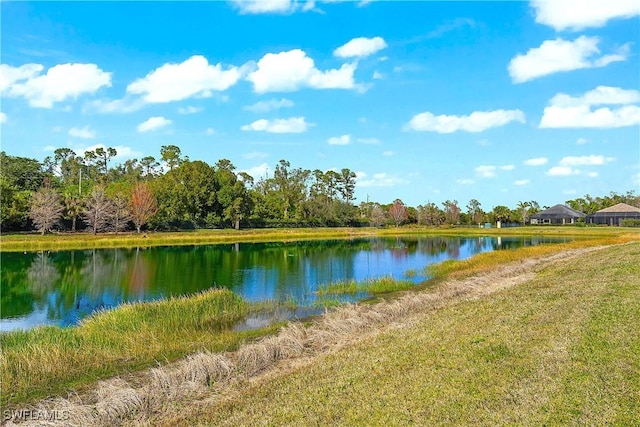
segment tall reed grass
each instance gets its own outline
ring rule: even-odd
[[[163,363],[199,351],[224,351],[237,348],[240,343],[252,338],[272,331],[275,327],[262,330],[232,332],[226,327],[242,319],[249,310],[249,304],[229,290],[215,289],[193,295],[152,302],[125,304],[115,309],[96,313],[82,321],[77,327],[67,328],[46,326],[24,331],[13,331],[0,334],[0,376],[3,392],[0,401],[3,405],[18,402],[25,402],[52,394],[59,394],[109,376],[129,372],[158,363]]]
[[[405,290],[409,289],[414,286],[413,282],[406,280],[397,280],[390,276],[383,276],[385,277],[367,279],[362,281],[348,280],[339,281],[319,286],[317,292],[317,296],[333,295],[348,294],[352,295],[360,293],[367,293],[375,295],[379,294]]]

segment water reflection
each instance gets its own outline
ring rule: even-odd
[[[542,237],[472,237],[402,237],[284,243],[241,244],[94,250],[1,254],[0,277],[1,331],[31,327],[43,324],[72,325],[96,310],[113,307],[125,302],[149,300],[193,293],[215,286],[225,286],[249,300],[290,300],[311,305],[318,285],[346,279],[362,280],[387,275],[404,279],[407,271],[422,272],[424,266],[448,259],[463,259],[480,252],[561,241]],[[420,282],[428,278],[417,274],[410,276],[410,280]]]

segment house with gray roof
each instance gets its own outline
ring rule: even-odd
[[[592,214],[587,216],[586,222],[589,224],[602,224],[619,226],[624,219],[640,220],[640,208],[623,203],[619,203],[615,205],[598,211]]]
[[[580,218],[585,218],[585,214],[562,204],[558,204],[554,206],[532,215],[530,219],[530,224],[534,225],[537,224],[551,224],[556,225],[575,224]]]

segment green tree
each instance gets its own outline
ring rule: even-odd
[[[0,154],[0,228],[5,229],[24,229],[28,227],[32,193],[43,186],[48,176],[40,162],[34,159],[7,155],[3,150]]]
[[[460,220],[460,209],[457,200],[447,200],[443,202],[445,219],[446,223],[453,225],[459,224]]]
[[[445,220],[444,213],[434,202],[428,202],[424,205],[418,206],[418,223],[431,226],[435,226],[444,223]]]
[[[153,181],[153,192],[156,196],[159,209],[158,216],[153,220],[156,224],[169,227],[173,225],[196,227],[214,226],[220,221],[221,211],[217,202],[218,186],[215,169],[201,161],[184,161],[177,167]]]
[[[179,166],[184,160],[181,155],[181,151],[179,147],[175,145],[167,145],[161,147],[160,152],[161,156],[161,160],[172,170]]]
[[[511,214],[511,210],[506,206],[502,205],[498,205],[493,208],[493,214],[495,221],[505,222],[506,221],[510,218]]]
[[[64,218],[72,222],[71,232],[76,232],[77,220],[81,215],[84,209],[83,202],[82,198],[73,191],[66,191],[63,193],[64,213]]]
[[[141,175],[147,179],[151,179],[158,175],[161,169],[160,164],[153,156],[144,156],[140,161],[140,166],[142,170]]]
[[[526,224],[530,216],[529,212],[531,205],[528,201],[522,202],[524,201],[520,201],[517,205],[517,209],[518,215],[520,220],[523,225]]]
[[[354,198],[354,195],[356,183],[356,174],[347,168],[343,168],[340,173],[338,180],[339,184],[338,188],[344,201],[347,203],[351,203]]]
[[[290,169],[290,163],[285,160],[280,160],[274,173],[273,181],[275,190],[281,203],[282,214],[282,218],[286,220],[289,219],[290,211],[295,210],[298,206],[306,197],[306,184],[310,174],[310,171],[298,168],[294,169]]]
[[[219,188],[217,196],[218,201],[222,209],[223,219],[227,221],[231,221],[235,229],[240,229],[240,221],[250,214],[252,206],[252,200],[250,196],[245,183],[249,183],[253,180],[248,174],[244,173],[240,174],[240,178],[234,171],[235,167],[228,159],[221,159],[216,165],[216,171],[218,184]]]
[[[482,210],[480,202],[476,199],[471,199],[466,206],[469,219],[474,223],[478,225],[482,223],[484,213]]]

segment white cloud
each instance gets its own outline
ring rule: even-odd
[[[528,179],[521,179],[523,180],[518,180],[514,181],[514,185],[519,186],[521,186],[526,185],[530,183],[530,180]]]
[[[0,113],[0,123],[6,123],[8,120],[7,115],[5,113],[1,112]]]
[[[305,52],[299,49],[295,49],[285,52],[275,53],[269,53],[263,56],[257,63],[257,69],[247,75],[247,80],[253,83],[254,91],[258,93],[274,92],[278,91],[287,92],[294,91],[304,87],[319,89],[347,89],[358,88],[354,81],[355,64],[344,64],[338,69],[333,69],[322,71],[316,68],[313,59],[307,56]]]
[[[570,156],[564,157],[560,160],[559,165],[564,166],[598,166],[606,164],[611,162],[616,159],[612,157],[606,157],[602,155],[590,155],[588,156]]]
[[[383,79],[384,78],[383,74],[377,71],[374,71],[373,76],[372,74],[372,79],[377,80]]]
[[[465,185],[470,185],[475,184],[475,180],[471,179],[459,179],[456,181],[458,184]]]
[[[38,75],[44,68],[36,64],[28,64],[18,68],[6,66],[1,70],[0,85],[7,85],[4,91],[8,97],[23,97],[28,100],[29,104],[34,107],[47,108],[52,108],[54,103],[64,101],[70,98],[75,99],[84,94],[94,94],[99,88],[111,86],[111,73],[105,72],[93,64],[68,63],[53,66],[47,70],[46,74]]]
[[[478,176],[484,178],[488,178],[495,177],[496,175],[496,166],[490,165],[482,165],[475,168],[475,171]]]
[[[210,127],[205,130],[205,134],[208,136],[212,136],[212,135],[216,134],[216,132],[214,128]]]
[[[526,159],[523,163],[528,166],[540,166],[545,165],[548,161],[549,160],[545,157],[540,157],[536,158]]]
[[[373,175],[370,179],[364,179],[367,178],[367,174],[363,172],[356,172],[356,182],[359,187],[392,187],[397,185],[408,184],[410,181],[385,173],[377,173]]]
[[[577,190],[573,189],[566,189],[562,191],[562,194],[569,195],[573,195],[577,194]]]
[[[547,175],[552,176],[563,176],[576,175],[580,174],[580,171],[571,167],[567,166],[554,166],[547,171]]]
[[[515,165],[504,165],[500,166],[490,165],[481,165],[474,169],[477,176],[483,178],[490,178],[495,177],[498,169],[506,171],[510,171],[515,169]]]
[[[238,9],[241,14],[291,14],[299,11],[304,12],[312,11],[323,14],[326,13],[315,5],[317,3],[337,3],[351,0],[324,0],[320,1],[316,0],[230,0],[233,5]],[[357,7],[363,7],[372,0],[362,0],[357,3]]]
[[[379,139],[375,138],[358,138],[357,141],[358,143],[374,145],[380,144],[381,142]]]
[[[368,56],[377,52],[387,47],[387,44],[382,37],[372,37],[374,38],[358,37],[360,38],[355,38],[334,50],[334,56],[341,58],[359,58]]]
[[[269,170],[269,166],[266,162],[261,164],[245,170],[241,170],[240,172],[244,172],[248,174],[257,180],[258,179],[264,176],[266,176]]]
[[[624,61],[628,58],[629,45],[627,44],[618,49],[616,53],[601,56],[598,48],[599,38],[594,37],[581,36],[573,41],[567,41],[559,38],[554,40],[545,40],[540,47],[529,49],[526,54],[519,54],[509,62],[508,71],[514,83],[522,83],[543,76],[559,72],[564,72],[579,69],[603,67],[613,62]]]
[[[389,150],[382,152],[383,157],[384,156],[393,156],[395,153],[393,151]]]
[[[285,14],[294,12],[299,6],[296,1],[288,0],[232,0],[232,2],[239,10],[243,14],[259,14],[268,13]]]
[[[90,129],[88,125],[82,128],[72,127],[68,132],[69,135],[73,137],[84,139],[91,139],[95,138],[96,134],[96,132],[95,131]]]
[[[597,88],[587,92],[582,97],[572,97],[563,93],[558,94],[551,99],[551,104],[563,107],[568,107],[585,105],[620,104],[631,104],[640,102],[640,91],[631,89],[630,90],[607,86],[598,86]]]
[[[186,106],[188,107],[182,107],[178,108],[178,113],[181,114],[185,115],[190,114],[194,114],[203,111],[203,107]]]
[[[474,112],[467,116],[440,115],[436,116],[430,112],[426,112],[415,115],[404,128],[419,131],[434,131],[440,133],[452,133],[461,130],[469,132],[481,132],[490,128],[503,126],[513,121],[524,123],[525,119],[524,113],[519,110],[497,110],[493,111],[480,111]]]
[[[551,167],[546,173],[550,176],[562,176],[581,175],[582,171],[575,166],[601,166],[614,161],[616,159],[612,157],[606,157],[602,155],[589,155],[587,156],[567,156],[562,158],[557,166]],[[585,174],[590,177],[597,177],[599,173],[592,171]]]
[[[0,93],[11,87],[15,82],[29,79],[38,75],[45,68],[40,64],[35,64],[26,64],[19,67],[15,67],[5,64],[0,64]]]
[[[96,111],[100,113],[128,113],[136,111],[145,106],[145,103],[142,99],[128,95],[123,98],[116,100],[95,100],[86,104],[83,110],[85,111]]]
[[[161,116],[155,116],[150,118],[137,126],[137,132],[146,132],[160,129],[169,125],[173,122],[172,121]]]
[[[617,18],[629,18],[640,15],[640,5],[637,0],[563,0],[559,1],[541,0],[532,0],[531,5],[535,12],[536,17],[535,22],[553,27],[557,31],[567,30],[567,29],[575,31],[591,27],[603,27],[609,20]]]
[[[582,138],[578,138],[576,142],[577,145],[583,145],[587,143],[588,141],[587,139],[580,137]]]
[[[260,101],[252,105],[246,106],[244,108],[245,110],[260,113],[268,112],[273,110],[277,110],[283,108],[289,108],[294,106],[294,102],[288,99],[282,98],[278,100],[274,98],[266,101]]]
[[[273,120],[261,119],[247,125],[242,126],[241,129],[245,131],[264,131],[272,133],[301,133],[306,131],[312,124],[306,122],[304,117],[293,117],[288,119],[277,119]]]
[[[163,103],[182,100],[194,96],[209,97],[212,91],[223,91],[236,84],[242,75],[241,68],[233,67],[223,70],[221,64],[210,65],[205,57],[200,55],[194,55],[180,64],[170,63],[165,64],[151,72],[144,77],[129,84],[126,90],[128,94],[141,95],[143,100],[148,103]]]
[[[327,140],[328,144],[333,145],[346,145],[350,144],[351,140],[351,136],[347,134],[336,137],[332,137]]]
[[[627,90],[615,87],[599,86],[579,97],[574,97],[561,93],[554,96],[544,110],[539,126],[541,128],[613,128],[638,125],[640,121],[640,105],[632,105],[640,102],[640,90]],[[602,107],[592,110],[593,105],[623,105],[617,108]]]

